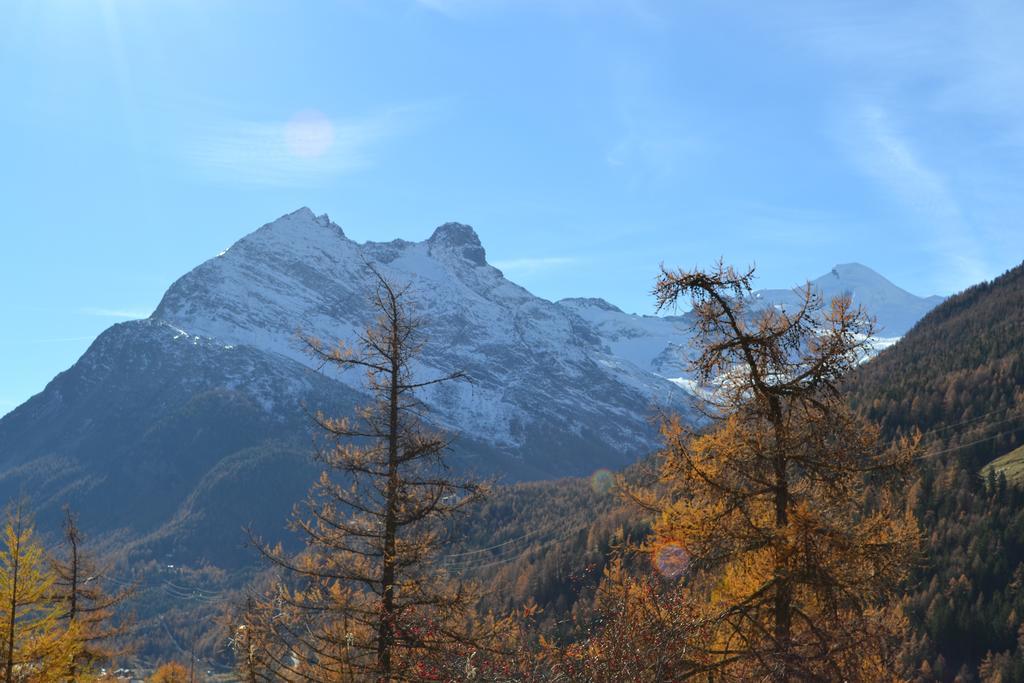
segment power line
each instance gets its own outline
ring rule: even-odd
[[[995,409],[958,423],[954,423],[940,427],[934,428],[928,432],[933,434],[967,424],[979,421],[990,415],[1004,411],[1004,409]],[[997,424],[1010,418],[1007,418],[991,424]]]
[[[1019,426],[1016,428],[1004,431],[991,436],[964,444],[934,452],[923,454],[918,458],[922,459],[929,458],[955,451],[962,450],[980,443],[987,442],[1006,435],[1015,433],[1024,428],[1024,426]]]
[[[519,558],[532,552],[536,552],[559,542],[565,541],[580,531],[589,527],[589,522],[576,527],[572,528],[553,538],[548,540],[541,544],[536,546],[531,546],[509,556],[491,561],[487,561],[480,563],[468,563],[456,568],[457,571],[478,570],[511,562]],[[485,560],[488,558],[481,558]]]
[[[447,563],[448,559],[466,556],[476,555],[494,550],[500,548],[532,536],[540,535],[553,530],[557,526],[557,522],[550,525],[546,528],[536,529],[528,532],[522,535],[488,547],[458,553],[448,554],[442,560]],[[454,563],[458,564],[462,561],[457,559]]]

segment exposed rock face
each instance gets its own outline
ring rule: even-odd
[[[309,411],[348,415],[364,397],[361,373],[322,374],[303,351],[298,332],[330,342],[352,339],[376,317],[368,298],[374,281],[370,268],[409,286],[428,338],[417,373],[422,380],[463,369],[473,382],[439,385],[422,393],[433,425],[457,433],[454,465],[510,480],[589,474],[599,467],[622,467],[656,448],[658,436],[650,418],[657,408],[688,412],[692,385],[686,374],[689,333],[686,316],[660,317],[629,315],[601,299],[569,299],[554,303],[534,296],[488,264],[478,236],[469,226],[447,222],[423,242],[356,243],[328,218],[302,208],[257,230],[173,283],[150,319],[115,325],[102,334],[74,366],[51,381],[45,390],[0,420],[0,497],[31,493],[43,526],[54,525],[65,502],[80,512],[84,529],[139,553],[189,565],[204,560],[225,566],[253,560],[242,548],[241,526],[251,523],[273,539],[315,475]],[[827,295],[847,290],[877,312],[884,326],[900,334],[935,302],[911,296],[863,266],[845,265],[814,282]],[[787,305],[792,292],[759,292],[763,305]]]
[[[426,242],[355,243],[326,217],[301,209],[261,228],[173,283],[150,319],[114,325],[96,340],[80,361],[0,422],[0,495],[31,491],[45,525],[66,501],[81,511],[83,525],[94,534],[116,534],[146,550],[191,562],[201,557],[222,565],[240,560],[241,526],[255,519],[263,529],[277,530],[314,475],[308,409],[347,414],[362,399],[363,376],[358,372],[330,375],[316,372],[299,339],[298,331],[329,341],[351,339],[375,316],[367,298],[373,281],[368,264],[397,281],[409,283],[428,338],[417,374],[425,379],[460,368],[474,381],[440,386],[423,393],[433,424],[458,434],[454,463],[507,480],[587,474],[597,468],[623,466],[656,446],[656,433],[648,418],[656,407],[686,410],[689,396],[674,384],[609,352],[591,325],[569,308],[533,296],[487,264],[485,252],[472,228],[454,222],[441,226]]]

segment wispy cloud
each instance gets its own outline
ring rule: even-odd
[[[134,319],[140,319],[149,317],[149,313],[140,310],[122,309],[117,309],[97,307],[81,307],[77,311],[84,315],[113,318]]]
[[[799,49],[808,49],[815,64],[829,69],[833,119],[826,126],[835,131],[839,148],[852,167],[882,188],[914,215],[907,223],[913,239],[935,256],[931,271],[942,271],[949,289],[995,275],[1009,253],[1018,253],[1023,243],[1019,234],[1007,229],[1024,207],[1018,187],[1024,136],[1024,45],[1019,38],[1024,28],[1024,5],[1005,0],[981,3],[823,3],[799,2],[765,11],[760,16],[771,35],[783,36]]]
[[[317,111],[298,112],[287,120],[275,121],[227,121],[205,129],[179,152],[188,160],[211,179],[257,185],[292,186],[310,185],[331,176],[365,167],[374,163],[374,147],[412,127],[417,114],[429,109],[429,105],[390,109],[375,115],[359,118],[331,118]]]
[[[887,111],[876,105],[864,105],[854,110],[850,123],[849,135],[844,136],[847,152],[860,168],[881,183],[915,211],[931,215],[934,219],[942,221],[960,221],[961,211],[944,178],[924,161],[912,145],[909,139],[894,126]]]
[[[998,119],[998,125],[1024,131],[1021,115],[1024,104],[1024,46],[1019,39],[1024,27],[1024,7],[1018,2],[996,0],[983,3],[910,3],[873,5],[862,3],[815,4],[802,10],[775,13],[782,31],[790,31],[826,58],[844,67],[864,86],[896,98],[918,97],[935,111],[980,114]]]
[[[981,280],[989,275],[987,267],[965,221],[961,207],[946,178],[940,171],[926,162],[909,137],[894,124],[888,112],[878,105],[864,105],[853,110],[848,125],[841,134],[848,155],[860,169],[911,210],[924,219],[925,229],[919,234],[923,245],[942,255],[953,268],[968,282]]]
[[[550,269],[573,265],[579,262],[579,259],[572,257],[530,257],[495,261],[493,265],[501,270],[505,272],[521,274],[527,274]]]

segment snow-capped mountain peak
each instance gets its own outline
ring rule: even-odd
[[[470,386],[429,391],[425,395],[436,421],[446,428],[479,434],[496,445],[519,448],[530,440],[529,434],[549,418],[538,413],[540,405],[554,406],[570,430],[582,430],[585,422],[626,452],[646,427],[591,423],[585,413],[636,411],[638,406],[681,404],[687,399],[675,385],[614,354],[598,343],[593,328],[571,310],[534,296],[488,265],[480,238],[471,226],[452,222],[439,226],[425,241],[353,242],[325,216],[301,209],[268,224],[238,242],[222,256],[207,261],[172,284],[152,318],[193,335],[276,354],[309,367],[313,364],[297,338],[297,330],[329,342],[351,338],[376,316],[367,299],[373,284],[367,263],[391,279],[410,283],[417,312],[427,323],[422,372],[427,377],[462,368],[476,381]],[[364,378],[357,372],[337,378],[358,390]],[[596,386],[606,387],[599,395],[592,395]],[[586,405],[578,419],[570,416]]]
[[[830,272],[810,282],[811,286],[828,302],[831,298],[842,295],[850,295],[854,304],[862,306],[868,314],[876,318],[878,325],[877,335],[890,339],[902,336],[928,311],[943,300],[940,296],[923,297],[917,296],[899,287],[872,269],[859,263],[845,263],[834,266]],[[799,296],[791,290],[774,289],[757,291],[754,297],[774,304],[791,305],[798,302]]]
[[[458,435],[454,457],[461,466],[512,479],[590,474],[599,467],[621,467],[657,448],[658,436],[650,418],[659,409],[688,413],[693,385],[685,374],[691,333],[686,316],[628,315],[603,299],[568,299],[553,303],[530,293],[487,264],[481,238],[467,225],[446,222],[424,241],[354,242],[329,217],[303,208],[268,223],[174,282],[150,318],[117,324],[103,333],[76,364],[0,422],[0,496],[32,488],[40,507],[56,521],[67,498],[93,529],[148,543],[159,557],[180,553],[221,562],[235,555],[239,524],[263,517],[266,528],[281,521],[316,473],[309,463],[309,409],[347,416],[366,400],[363,373],[320,374],[303,350],[297,331],[326,341],[350,340],[376,317],[368,298],[374,282],[368,264],[390,278],[407,284],[427,339],[416,375],[428,378],[463,369],[474,382],[439,385],[422,393],[430,423]],[[918,299],[860,267],[839,266],[815,283],[826,292],[851,290],[860,301],[889,300],[888,318]],[[121,499],[118,509],[85,502]],[[903,314],[910,320],[927,308],[926,303]]]
[[[558,302],[584,319],[595,329],[605,349],[611,354],[624,359],[643,369],[674,380],[686,377],[691,353],[689,339],[692,334],[689,315],[675,316],[660,316],[628,314],[602,299],[584,298],[568,298]],[[941,297],[918,297],[898,287],[873,270],[859,263],[838,264],[824,275],[810,282],[813,289],[821,294],[826,304],[834,296],[849,294],[855,303],[864,307],[878,322],[878,338],[874,348],[879,350],[893,343],[930,309],[942,301]],[[766,289],[753,292],[752,299],[755,306],[798,306],[801,294],[792,289]]]

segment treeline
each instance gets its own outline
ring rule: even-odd
[[[979,475],[983,465],[1024,443],[1024,268],[1022,264],[992,281],[972,287],[935,308],[899,342],[850,377],[851,403],[881,427],[885,439],[919,428],[925,435],[924,457],[908,490],[908,501],[922,529],[926,552],[907,589],[906,606],[912,633],[906,645],[906,659],[920,681],[1024,681],[1024,493],[1008,484],[1004,475]]]
[[[992,281],[974,286],[935,307],[899,342],[852,375],[848,388],[853,406],[881,427],[883,436],[890,438],[917,429],[928,435],[933,450],[956,447],[955,460],[975,471],[992,459],[1024,443],[1024,263]]]

